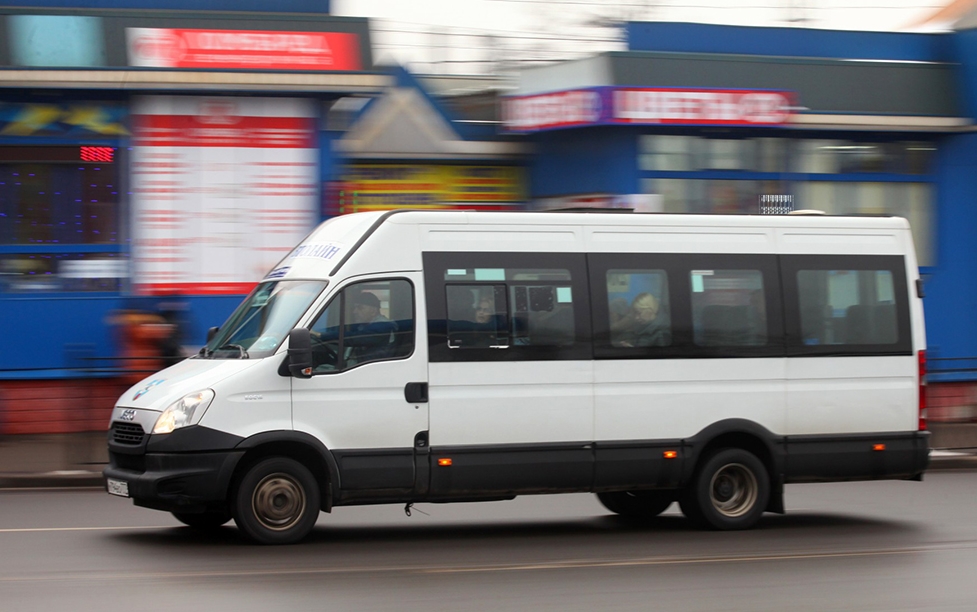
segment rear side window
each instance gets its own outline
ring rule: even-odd
[[[448,269],[445,275],[445,301],[447,313],[447,346],[453,349],[484,348],[501,348],[511,346],[569,346],[575,342],[574,302],[570,271],[565,269],[498,268],[477,268],[473,269]]]
[[[588,254],[593,309],[595,356],[601,359],[733,358],[780,356],[784,353],[782,309],[777,257],[770,254],[670,254]]]
[[[693,341],[696,346],[709,347],[763,346],[767,344],[767,331],[766,298],[762,271],[756,270],[693,269],[690,273],[691,299],[693,322]]]
[[[903,258],[896,256],[785,256],[783,260],[784,285],[787,304],[788,348],[791,354],[865,355],[912,354],[907,285]]]
[[[898,330],[892,272],[888,270],[801,270],[796,273],[800,308],[801,341],[806,345],[863,345],[870,344],[893,345],[898,341]]]
[[[432,361],[494,361],[587,359],[591,357],[589,342],[589,309],[584,255],[578,254],[535,253],[454,253],[424,253],[427,298],[430,357]]]

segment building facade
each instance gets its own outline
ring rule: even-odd
[[[977,31],[966,30],[937,34],[913,34],[722,26],[674,23],[629,23],[629,50],[524,71],[517,92],[503,101],[503,121],[508,131],[525,135],[537,151],[530,168],[531,196],[535,206],[548,207],[585,203],[678,213],[761,213],[764,206],[820,210],[830,214],[879,214],[905,216],[912,223],[924,285],[933,382],[977,380],[977,307],[977,263],[973,238],[977,231],[977,136]]]
[[[179,346],[202,346],[208,328],[222,323],[245,294],[314,226],[330,215],[377,207],[473,205],[513,207],[524,191],[511,144],[467,138],[404,70],[374,67],[367,19],[331,17],[327,1],[285,0],[277,3],[161,0],[84,2],[51,0],[0,7],[0,321],[4,322],[8,350],[0,352],[0,433],[88,430],[105,426],[100,416],[118,394],[121,368],[152,371],[159,363],[130,350],[126,325],[134,312],[152,316],[141,320],[177,328]],[[98,411],[77,410],[78,399],[98,396]],[[428,194],[426,203],[403,197],[410,192]],[[92,387],[116,386],[93,394]]]

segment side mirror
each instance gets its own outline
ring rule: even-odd
[[[219,327],[209,327],[206,338],[206,343],[209,344],[219,331]]]
[[[288,359],[288,370],[291,376],[302,378],[310,378],[312,375],[312,358],[311,337],[310,330],[303,328],[295,328],[290,331],[288,336],[289,342],[287,351]]]

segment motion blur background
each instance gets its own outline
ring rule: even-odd
[[[930,357],[930,420],[967,427],[977,419],[977,90],[977,1],[836,0],[452,0],[45,0],[0,5],[0,321],[4,332],[0,363],[0,461],[11,446],[60,449],[50,461],[40,449],[25,470],[63,469],[97,464],[111,406],[128,384],[203,345],[207,328],[221,324],[241,298],[316,224],[336,214],[392,208],[547,209],[586,205],[653,212],[758,214],[766,202],[839,214],[895,214],[911,220],[924,285]]]

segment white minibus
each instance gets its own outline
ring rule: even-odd
[[[766,512],[784,512],[783,491],[786,483],[883,479],[920,480],[929,461],[924,396],[925,354],[922,290],[908,221],[895,217],[678,215],[593,212],[386,211],[337,216],[320,225],[264,278],[195,356],[149,377],[122,395],[111,416],[106,490],[144,507],[168,511],[193,528],[210,529],[234,519],[240,531],[259,543],[292,543],[309,535],[321,512],[348,505],[502,500],[525,494],[593,492],[611,512],[634,518],[656,517],[675,501],[694,523],[712,529],[749,529]]]

